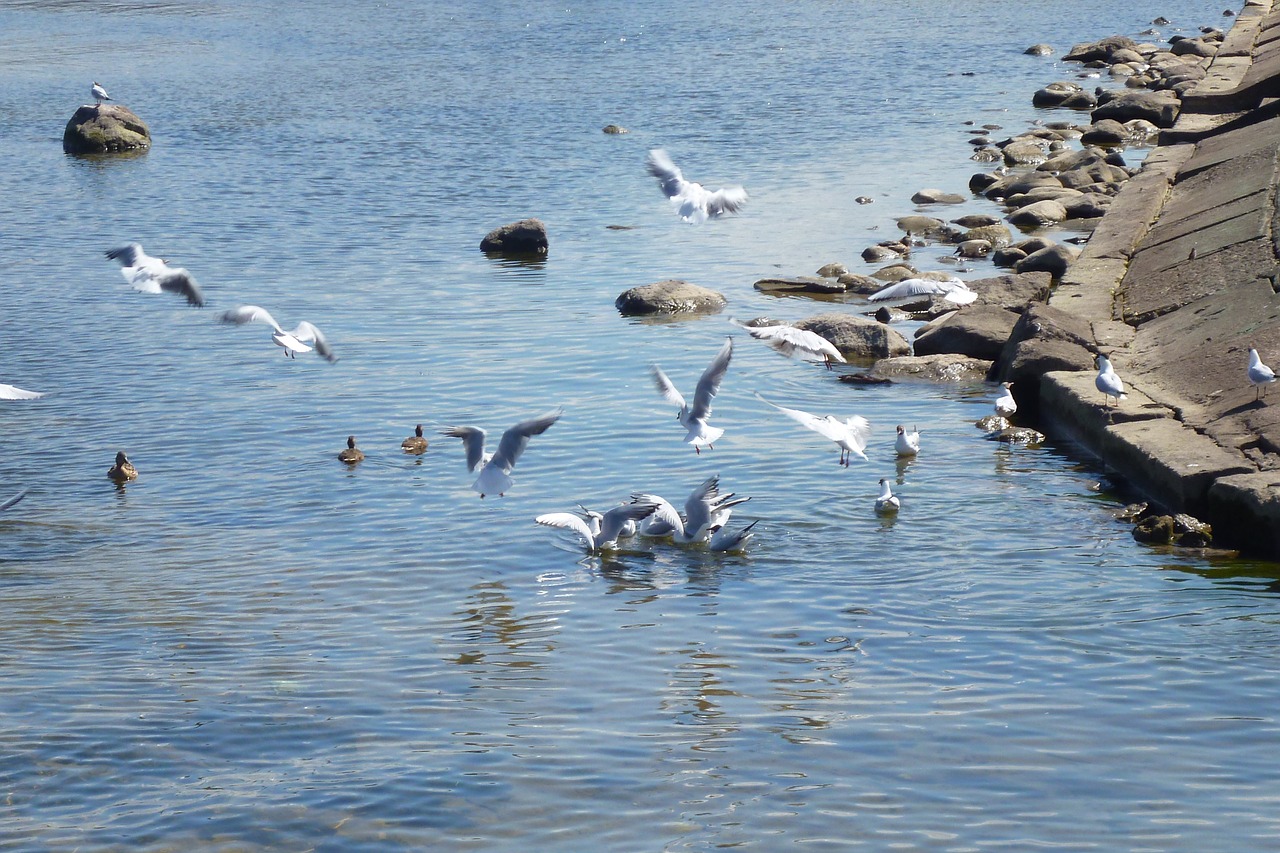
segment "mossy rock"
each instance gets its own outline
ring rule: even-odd
[[[73,154],[96,154],[137,151],[149,149],[151,142],[148,126],[126,106],[111,104],[81,106],[65,126],[63,142],[64,153]]]

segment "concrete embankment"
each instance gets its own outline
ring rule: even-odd
[[[1170,511],[1186,511],[1213,525],[1218,543],[1251,553],[1280,558],[1280,388],[1258,401],[1246,375],[1249,348],[1256,348],[1267,363],[1280,368],[1280,232],[1277,228],[1280,170],[1280,10],[1268,0],[1246,4],[1210,65],[1208,75],[1183,100],[1181,115],[1147,159],[1144,169],[1126,184],[1049,301],[1049,307],[1068,315],[1091,336],[1090,348],[1109,354],[1130,395],[1116,410],[1107,409],[1090,373],[1050,372],[1040,377],[1039,416],[1048,432],[1075,436],[1139,490]]]

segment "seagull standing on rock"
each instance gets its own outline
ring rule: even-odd
[[[681,171],[661,148],[649,151],[646,163],[649,173],[659,179],[663,191],[684,221],[698,223],[729,213],[735,213],[744,205],[748,197],[745,189],[739,186],[710,191],[698,183],[684,180]]]
[[[1256,349],[1250,348],[1249,353],[1249,365],[1247,371],[1248,378],[1251,384],[1255,386],[1255,402],[1264,396],[1266,387],[1276,381],[1275,372],[1262,362]]]
[[[1011,392],[1011,382],[1003,382],[999,384],[1003,390],[1002,394],[995,401],[994,406],[996,415],[1007,418],[1013,415],[1017,410],[1017,404]]]
[[[1111,407],[1111,397],[1115,397],[1117,406],[1126,396],[1123,383],[1114,370],[1108,358],[1099,353],[1096,357],[1096,362],[1099,372],[1095,380],[1095,387],[1104,393],[1104,398],[1107,408]]]
[[[91,88],[91,94],[99,107],[103,101],[109,101],[113,100],[102,86],[98,82],[94,81]]]

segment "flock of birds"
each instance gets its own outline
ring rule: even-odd
[[[581,514],[557,512],[536,516],[536,523],[576,533],[589,554],[617,548],[620,541],[635,538],[668,538],[676,544],[704,546],[713,551],[741,551],[753,537],[757,520],[733,530],[728,524],[734,508],[751,499],[720,491],[719,477],[713,475],[698,486],[683,503],[683,516],[670,502],[652,493],[634,493],[629,500],[602,513],[580,506]],[[486,452],[486,430],[472,425],[450,426],[439,433],[462,441],[468,470],[477,474],[471,488],[481,495],[503,495],[513,486],[512,470],[533,437],[544,434],[563,414],[555,410],[507,428],[493,453]],[[698,454],[713,447],[725,430],[709,423],[712,407],[733,357],[733,338],[729,337],[702,373],[688,401],[658,364],[652,366],[652,378],[663,399],[678,407],[677,420],[685,431],[684,442]],[[663,150],[651,150],[645,163],[677,213],[685,222],[698,223],[739,211],[749,198],[741,185],[712,191],[687,179]],[[177,294],[196,308],[206,303],[197,281],[187,270],[150,255],[136,242],[106,252],[106,258],[119,262],[124,279],[139,292]],[[313,351],[331,363],[339,360],[320,329],[306,320],[286,331],[266,309],[249,303],[220,313],[217,320],[232,325],[259,323],[271,328],[271,340],[289,357]],[[854,455],[865,461],[871,426],[864,417],[822,416],[772,403],[757,392],[757,399],[839,447],[838,465],[848,467]],[[730,321],[782,354],[820,360],[829,368],[845,361],[840,351],[823,336],[787,325],[756,326]],[[960,306],[978,298],[962,280],[913,278],[890,285],[867,297],[872,303],[935,295]],[[1098,355],[1096,384],[1108,407],[1125,399],[1124,386],[1106,356]],[[1275,374],[1251,348],[1247,375],[1260,397],[1275,380]],[[898,425],[894,448],[899,457],[913,457],[920,452],[920,432]],[[902,504],[883,477],[874,506],[876,513],[895,514]],[[136,479],[139,473],[121,450],[107,476],[121,484]],[[1008,418],[1018,410],[1008,381],[994,403],[995,415]],[[401,444],[406,453],[422,454],[429,446],[421,424]],[[44,394],[0,383],[0,400],[33,400]],[[365,458],[351,435],[338,459],[353,466]],[[90,91],[97,104],[113,99],[95,80]],[[16,504],[26,495],[24,491],[0,503],[0,512]]]

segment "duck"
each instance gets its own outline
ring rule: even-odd
[[[347,441],[347,447],[343,450],[339,452],[338,457],[341,461],[349,465],[354,465],[364,460],[365,456],[362,451],[357,448],[354,436],[348,436]]]
[[[428,441],[423,435],[423,426],[419,423],[415,428],[415,434],[407,438],[402,442],[401,446],[404,452],[412,454],[422,454],[428,449]]]
[[[124,451],[118,451],[115,458],[115,463],[107,472],[109,478],[119,483],[131,481],[137,478],[138,474],[137,470],[128,459]]]
[[[875,502],[875,511],[879,514],[892,514],[897,512],[900,508],[900,501],[898,497],[892,494],[891,488],[887,479],[881,478],[879,481],[881,491]]]
[[[896,427],[897,435],[895,441],[895,449],[898,456],[914,456],[918,454],[920,447],[920,435],[918,429],[914,427],[911,432],[907,432],[902,424]]]

